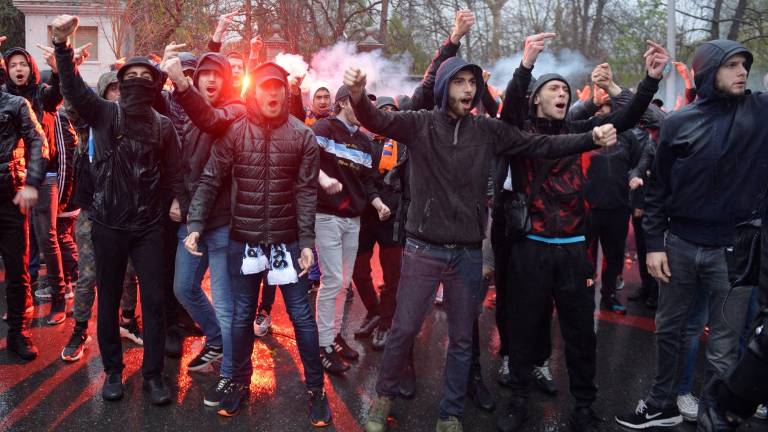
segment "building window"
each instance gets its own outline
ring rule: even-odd
[[[94,45],[88,49],[89,55],[87,61],[99,62],[98,35],[99,29],[95,26],[80,26],[71,39],[71,45],[75,48],[91,43]],[[52,40],[52,31],[50,26],[48,26],[48,39]]]

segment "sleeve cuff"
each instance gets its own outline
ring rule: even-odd
[[[664,252],[665,250],[664,239],[664,235],[656,235],[646,234],[646,244],[647,252]]]
[[[300,238],[299,241],[299,246],[300,250],[307,249],[305,248],[311,249],[314,247],[315,241],[314,237],[310,238]]]
[[[196,222],[189,222],[188,225],[188,232],[191,233],[195,232],[200,233],[202,233],[204,227],[202,223],[198,222],[194,221]]]

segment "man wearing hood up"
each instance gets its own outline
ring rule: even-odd
[[[62,79],[62,90],[77,112],[93,129],[94,152],[92,166],[94,174],[94,190],[90,215],[94,223],[92,233],[97,267],[98,291],[98,341],[106,376],[101,396],[106,400],[120,400],[123,396],[122,373],[123,367],[118,312],[127,260],[131,258],[139,278],[144,325],[144,356],[142,364],[143,387],[154,405],[171,403],[171,393],[162,378],[165,340],[163,237],[162,221],[164,214],[162,183],[168,184],[182,208],[189,201],[181,177],[178,138],[170,120],[154,111],[150,105],[157,99],[161,88],[160,73],[146,57],[132,57],[117,73],[121,97],[116,103],[101,99],[87,87],[73,61],[73,51],[68,42],[69,36],[77,30],[79,18],[62,14],[51,23],[56,59]]]
[[[57,110],[62,101],[62,97],[59,87],[59,77],[53,61],[49,61],[53,72],[47,84],[41,82],[39,69],[35,60],[24,48],[10,48],[4,55],[7,68],[8,78],[4,86],[8,93],[23,97],[29,101],[35,114],[45,133],[51,157],[47,160],[45,178],[39,192],[39,200],[33,211],[33,215],[30,219],[37,245],[44,255],[46,264],[48,288],[36,291],[37,296],[51,297],[50,312],[46,318],[47,325],[54,325],[62,323],[66,319],[65,284],[61,252],[57,239],[56,223],[61,184],[59,182],[59,163],[58,150],[62,140],[57,138]],[[69,127],[68,121],[64,127]],[[38,249],[33,247],[32,252]]]
[[[46,139],[29,102],[22,97],[12,95],[3,90],[2,84],[6,77],[4,62],[0,57],[0,252],[4,263],[7,283],[6,292],[8,313],[7,318],[8,329],[7,350],[13,352],[24,360],[34,360],[38,353],[30,338],[27,330],[30,319],[25,313],[30,295],[30,280],[27,268],[29,259],[28,238],[28,216],[37,200],[37,192],[43,182],[44,175]],[[6,38],[0,36],[0,43]]]
[[[223,416],[235,416],[250,395],[255,318],[261,283],[279,285],[287,311],[293,325],[308,392],[310,422],[316,427],[331,423],[331,413],[324,390],[324,377],[319,348],[318,329],[308,302],[306,273],[313,263],[312,247],[314,243],[319,163],[319,147],[313,133],[295,117],[289,115],[289,91],[286,71],[275,63],[268,62],[248,71],[253,81],[245,97],[247,114],[230,125],[221,140],[216,144],[201,176],[191,204],[188,219],[189,234],[184,244],[191,253],[197,253],[199,239],[207,226],[222,188],[229,182],[233,191],[230,205],[231,215],[227,256],[234,304],[234,313],[232,325],[233,377],[219,405],[218,413]]]
[[[449,321],[449,344],[445,369],[445,382],[436,431],[460,431],[472,355],[473,325],[485,294],[482,281],[482,256],[481,245],[485,232],[485,206],[490,162],[494,154],[525,154],[530,156],[555,157],[591,150],[596,144],[609,145],[615,142],[615,131],[611,125],[597,128],[590,134],[552,137],[525,133],[496,119],[471,115],[471,111],[480,100],[483,87],[482,68],[455,57],[445,61],[436,72],[435,111],[385,112],[377,110],[365,95],[366,74],[358,69],[347,69],[343,83],[348,87],[356,116],[364,127],[374,133],[392,138],[408,146],[411,166],[411,199],[406,226],[406,240],[397,305],[388,341],[381,361],[377,386],[378,396],[373,403],[365,427],[366,432],[384,431],[392,401],[399,393],[399,378],[409,351],[441,282],[445,288],[445,307]]]
[[[553,303],[557,309],[563,336],[571,393],[576,402],[568,422],[574,431],[594,431],[597,426],[592,406],[597,396],[597,388],[594,383],[596,368],[596,336],[594,332],[594,288],[586,282],[594,275],[594,267],[588,258],[585,235],[588,205],[584,196],[585,166],[582,155],[545,160],[522,157],[504,159],[497,167],[494,203],[496,232],[507,233],[506,216],[518,193],[524,193],[529,210],[530,230],[521,236],[508,238],[503,247],[509,248],[505,263],[496,262],[496,267],[506,266],[505,305],[512,395],[507,412],[498,419],[497,426],[502,431],[517,431],[528,418],[527,408],[532,367],[542,360],[542,341],[550,338],[541,336],[541,331],[550,332]],[[600,124],[614,124],[619,133],[634,127],[649,105],[658,87],[668,56],[664,48],[656,44],[650,45],[645,60],[647,76],[639,85],[636,97],[622,109],[607,115],[583,120],[574,120],[568,117],[571,99],[571,87],[564,77],[551,73],[542,75],[532,84],[532,71],[539,54],[543,51],[545,42],[555,36],[550,32],[526,37],[524,56],[507,88],[501,116],[504,121],[529,131],[554,135],[589,130]]]
[[[635,411],[615,418],[620,425],[636,429],[651,427],[671,427],[683,422],[676,403],[678,385],[687,348],[685,327],[689,321],[696,299],[705,292],[709,292],[710,330],[707,354],[709,366],[706,377],[722,378],[737,360],[739,329],[727,324],[742,321],[745,312],[739,288],[730,289],[725,249],[734,244],[737,223],[753,218],[763,200],[768,183],[768,129],[763,127],[768,111],[768,94],[747,90],[746,83],[754,56],[736,41],[714,40],[698,46],[693,59],[697,97],[695,102],[668,115],[662,126],[646,199],[644,226],[648,251],[647,262],[650,274],[661,281],[659,304],[656,314],[657,368],[654,382],[646,399],[640,401]]]
[[[231,213],[230,183],[226,180],[217,196],[200,239],[201,249],[196,253],[191,253],[184,248],[184,240],[188,234],[187,225],[183,223],[178,230],[178,243],[176,251],[176,271],[174,281],[174,293],[195,322],[199,325],[206,337],[205,345],[199,354],[192,359],[187,367],[194,371],[208,369],[213,362],[221,358],[222,362],[219,381],[205,394],[204,403],[208,406],[218,406],[226,392],[233,376],[231,327],[233,314],[232,290],[227,269],[227,251]],[[191,122],[186,129],[182,145],[182,162],[187,167],[184,171],[185,183],[190,195],[194,195],[204,168],[210,157],[215,142],[223,137],[234,121],[245,115],[245,107],[231,84],[231,68],[226,58],[218,53],[207,53],[199,58],[191,86],[183,72],[183,63],[180,58],[172,58],[164,63],[163,68],[175,85],[174,97],[188,114]],[[201,288],[201,277],[210,266],[212,305]],[[185,221],[190,208],[181,208],[181,220]]]

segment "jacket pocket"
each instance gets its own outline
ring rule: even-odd
[[[424,213],[421,219],[421,222],[418,228],[418,233],[423,233],[428,221],[430,215],[433,198],[431,198],[431,197],[427,199],[424,209]]]

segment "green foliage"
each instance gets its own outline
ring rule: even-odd
[[[414,41],[412,29],[406,27],[400,17],[393,16],[388,23],[388,37],[387,50],[388,54],[393,55],[407,53],[411,55],[413,61],[412,70],[415,74],[422,74],[426,69],[431,61],[431,57],[428,51]]]

